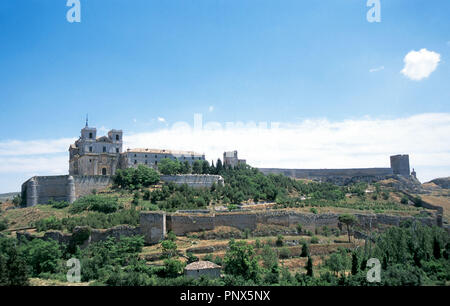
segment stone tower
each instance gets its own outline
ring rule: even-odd
[[[403,155],[395,155],[390,157],[390,161],[391,167],[393,171],[393,174],[406,176],[410,176],[410,172],[409,155],[405,154]]]

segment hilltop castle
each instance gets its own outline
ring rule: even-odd
[[[154,149],[128,149],[126,152],[122,152],[123,142],[123,134],[122,130],[110,130],[106,136],[98,137],[96,128],[89,127],[87,122],[86,127],[82,129],[80,138],[73,144],[69,148],[69,175],[98,175],[109,176],[114,175],[117,169],[123,169],[140,165],[145,165],[157,169],[158,161],[167,158],[183,162],[187,161],[191,165],[197,160],[205,160],[205,155],[191,151],[178,151]]]
[[[22,184],[22,198],[26,206],[31,206],[47,203],[51,201],[66,201],[70,203],[74,202],[77,198],[90,194],[95,190],[99,191],[108,187],[112,182],[112,177],[118,169],[124,169],[144,165],[157,169],[159,161],[166,158],[183,162],[187,162],[192,165],[196,161],[205,161],[205,155],[189,151],[176,151],[160,149],[128,149],[123,153],[123,130],[110,130],[106,136],[97,137],[97,129],[89,126],[86,120],[86,125],[81,131],[80,137],[69,148],[69,174],[57,176],[34,176]],[[390,157],[391,167],[387,168],[328,169],[289,169],[259,168],[265,174],[283,174],[295,178],[303,178],[331,182],[336,184],[343,185],[359,181],[373,182],[393,176],[415,179],[416,172],[410,173],[409,155],[396,155]],[[223,184],[223,178],[218,175],[179,175],[177,176],[161,176],[161,180],[178,184],[186,184],[193,187],[209,187],[214,183]],[[247,163],[242,159],[238,159],[238,151],[224,152],[223,159],[224,165],[234,166]]]

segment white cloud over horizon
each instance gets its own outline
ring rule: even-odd
[[[281,123],[275,128],[260,128],[254,123],[236,123],[225,129],[226,124],[217,123],[213,124],[205,122],[202,129],[189,128],[186,123],[184,128],[166,128],[153,131],[130,134],[124,134],[124,149],[142,147],[181,150],[192,150],[205,153],[208,161],[220,159],[224,151],[238,150],[240,158],[246,159],[249,164],[256,167],[313,168],[347,168],[370,167],[389,167],[389,156],[396,154],[409,154],[411,167],[415,168],[421,181],[427,181],[437,177],[450,176],[450,113],[427,113],[407,117],[392,119],[376,119],[366,117],[362,119],[334,121],[323,119],[310,119],[295,123]],[[66,174],[68,170],[68,147],[76,138],[23,141],[14,140],[8,141],[0,141],[0,193],[20,190],[20,184],[33,175],[49,175]]]
[[[410,51],[404,58],[404,62],[405,66],[400,72],[407,77],[412,80],[419,81],[430,76],[436,69],[440,61],[440,54],[423,48],[419,51]]]

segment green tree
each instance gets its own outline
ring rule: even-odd
[[[313,264],[312,259],[309,255],[308,257],[307,264],[306,266],[307,276],[313,277]]]
[[[352,261],[351,274],[353,275],[357,275],[359,271],[359,261],[358,256],[356,252],[353,252],[352,255]]]
[[[192,169],[193,167],[193,173],[196,174],[202,174],[203,170],[203,168],[202,164],[199,160],[195,160],[197,161],[194,161],[193,165]]]
[[[252,280],[258,282],[261,276],[257,258],[254,251],[253,247],[244,241],[239,241],[237,242],[232,238],[229,243],[229,248],[227,251],[224,259],[225,269],[224,268],[225,273],[235,276],[240,276],[247,280]]]
[[[58,262],[61,258],[62,252],[57,242],[53,240],[46,241],[39,239],[33,239],[33,240],[26,242],[21,243],[19,249],[22,254],[24,254],[24,258],[26,259],[27,265],[31,267],[33,276],[37,276],[41,273],[56,273],[58,266]]]
[[[28,275],[26,261],[20,253],[17,246],[17,240],[15,239],[4,237],[0,235],[0,286],[21,286],[28,285]]]
[[[347,214],[343,214],[339,216],[339,222],[340,222],[346,225],[347,229],[348,236],[349,242],[351,242],[351,238],[350,240],[351,234],[351,229],[353,225],[357,223],[357,220],[355,216],[353,215]]]
[[[165,175],[172,175],[179,174],[183,172],[183,165],[178,160],[174,160],[167,158],[161,160],[158,164],[158,168],[159,172]]]
[[[170,258],[176,255],[177,253],[177,247],[176,243],[172,240],[166,240],[162,241],[161,245],[163,252],[163,256],[166,258]]]

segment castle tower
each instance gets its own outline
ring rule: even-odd
[[[74,180],[73,176],[69,176],[68,178],[67,189],[67,202],[71,204],[76,200],[75,187]]]
[[[34,177],[30,179],[27,184],[27,200],[26,207],[35,206],[38,204],[37,185],[35,178]]]
[[[410,176],[410,172],[409,155],[405,154],[406,155],[395,155],[390,157],[390,162],[393,173],[397,175]]]

